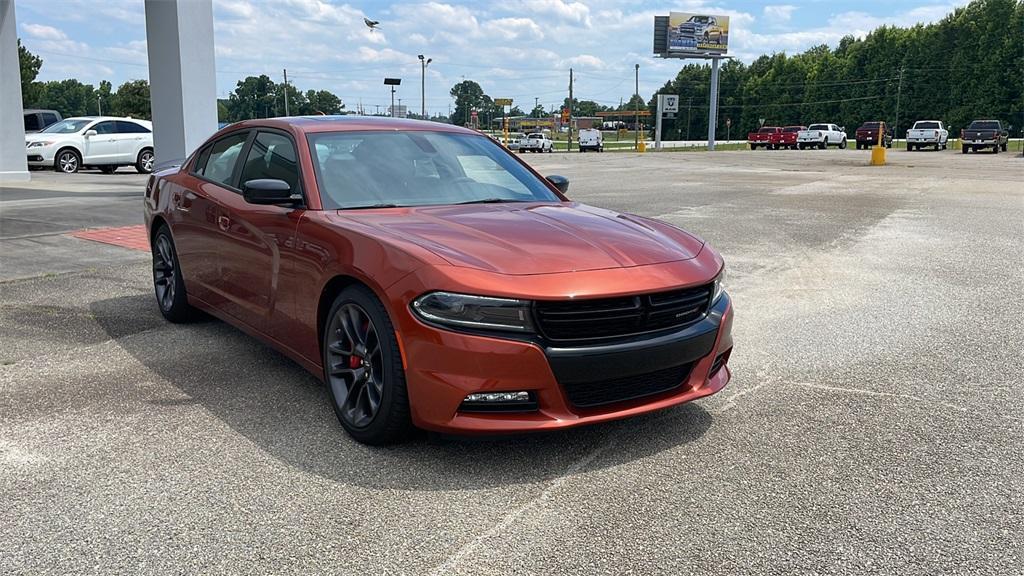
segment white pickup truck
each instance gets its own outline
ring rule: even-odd
[[[535,152],[553,152],[553,142],[547,134],[541,133],[531,133],[521,140],[520,138],[518,151],[522,153],[526,151]]]
[[[920,149],[926,146],[932,146],[935,150],[946,149],[948,140],[948,131],[942,121],[927,121],[924,120],[916,122],[907,134],[907,150],[912,151],[916,149]]]
[[[797,145],[799,149],[811,148],[816,147],[820,149],[824,149],[828,146],[836,146],[844,150],[847,146],[847,137],[845,129],[834,124],[810,124],[806,130],[801,130],[797,136]]]

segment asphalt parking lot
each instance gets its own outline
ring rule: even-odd
[[[693,153],[524,155],[541,173],[567,175],[576,200],[667,220],[705,237],[725,256],[736,310],[731,385],[711,398],[646,417],[554,434],[492,439],[432,437],[381,450],[353,443],[337,424],[323,387],[297,365],[227,325],[213,320],[179,327],[164,322],[154,304],[146,254],[70,237],[70,230],[140,223],[143,178],[124,170],[112,176],[34,173],[38,181],[0,196],[0,536],[0,573],[693,574],[1018,574],[1024,572],[1024,326],[1024,160],[1016,156],[890,151],[888,167],[869,167],[868,152],[829,150]]]

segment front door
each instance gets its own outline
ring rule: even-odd
[[[240,193],[224,198],[217,224],[223,239],[218,244],[220,248],[221,286],[225,298],[224,309],[231,315],[272,336],[277,333],[281,315],[277,313],[285,304],[278,289],[281,276],[291,264],[290,255],[297,226],[303,210],[292,206],[256,205],[247,203]],[[240,171],[237,186],[240,190],[246,181],[256,179],[278,179],[289,183],[295,193],[302,193],[295,147],[291,137],[282,132],[262,130],[252,140]]]
[[[116,125],[114,121],[102,121],[92,126],[89,130],[95,130],[96,134],[85,136],[83,160],[83,164],[108,164],[115,163],[118,155],[118,145],[119,135],[116,130]]]

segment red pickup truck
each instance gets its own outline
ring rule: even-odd
[[[802,130],[806,130],[806,126],[786,126],[779,132],[772,135],[772,143],[775,149],[787,148],[793,150],[797,149],[797,134]]]
[[[756,132],[748,133],[748,142],[751,150],[755,150],[759,147],[764,147],[768,149],[776,148],[773,139],[777,134],[781,134],[783,128],[777,127],[762,127]]]

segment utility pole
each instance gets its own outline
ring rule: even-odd
[[[905,66],[901,66],[898,83],[897,101],[896,106],[895,121],[893,137],[895,141],[894,145],[898,142],[899,114],[902,84]]]
[[[285,117],[290,116],[289,110],[288,85],[287,73],[286,69],[283,69],[284,91],[284,107]]]
[[[635,144],[635,150],[639,151],[639,99],[634,99],[635,117],[634,124]],[[639,97],[639,86],[638,82],[639,64],[635,64],[635,94]]]
[[[539,98],[537,97],[535,97],[535,105],[534,110],[535,112],[539,104]],[[537,116],[538,118],[540,117],[538,116]]]
[[[688,110],[687,117],[687,123],[686,140],[689,141],[690,137],[690,133],[692,102],[693,97],[691,95],[688,99],[687,112]]]
[[[426,119],[425,102],[425,71],[428,65],[432,62],[431,58],[426,58],[421,54],[417,56],[421,63],[421,119]]]
[[[97,105],[98,115],[102,117],[101,102],[101,96],[97,95]]]
[[[573,69],[570,67],[569,88],[569,99],[568,103],[569,117],[567,152],[571,152],[572,147],[573,129],[573,102]]]

